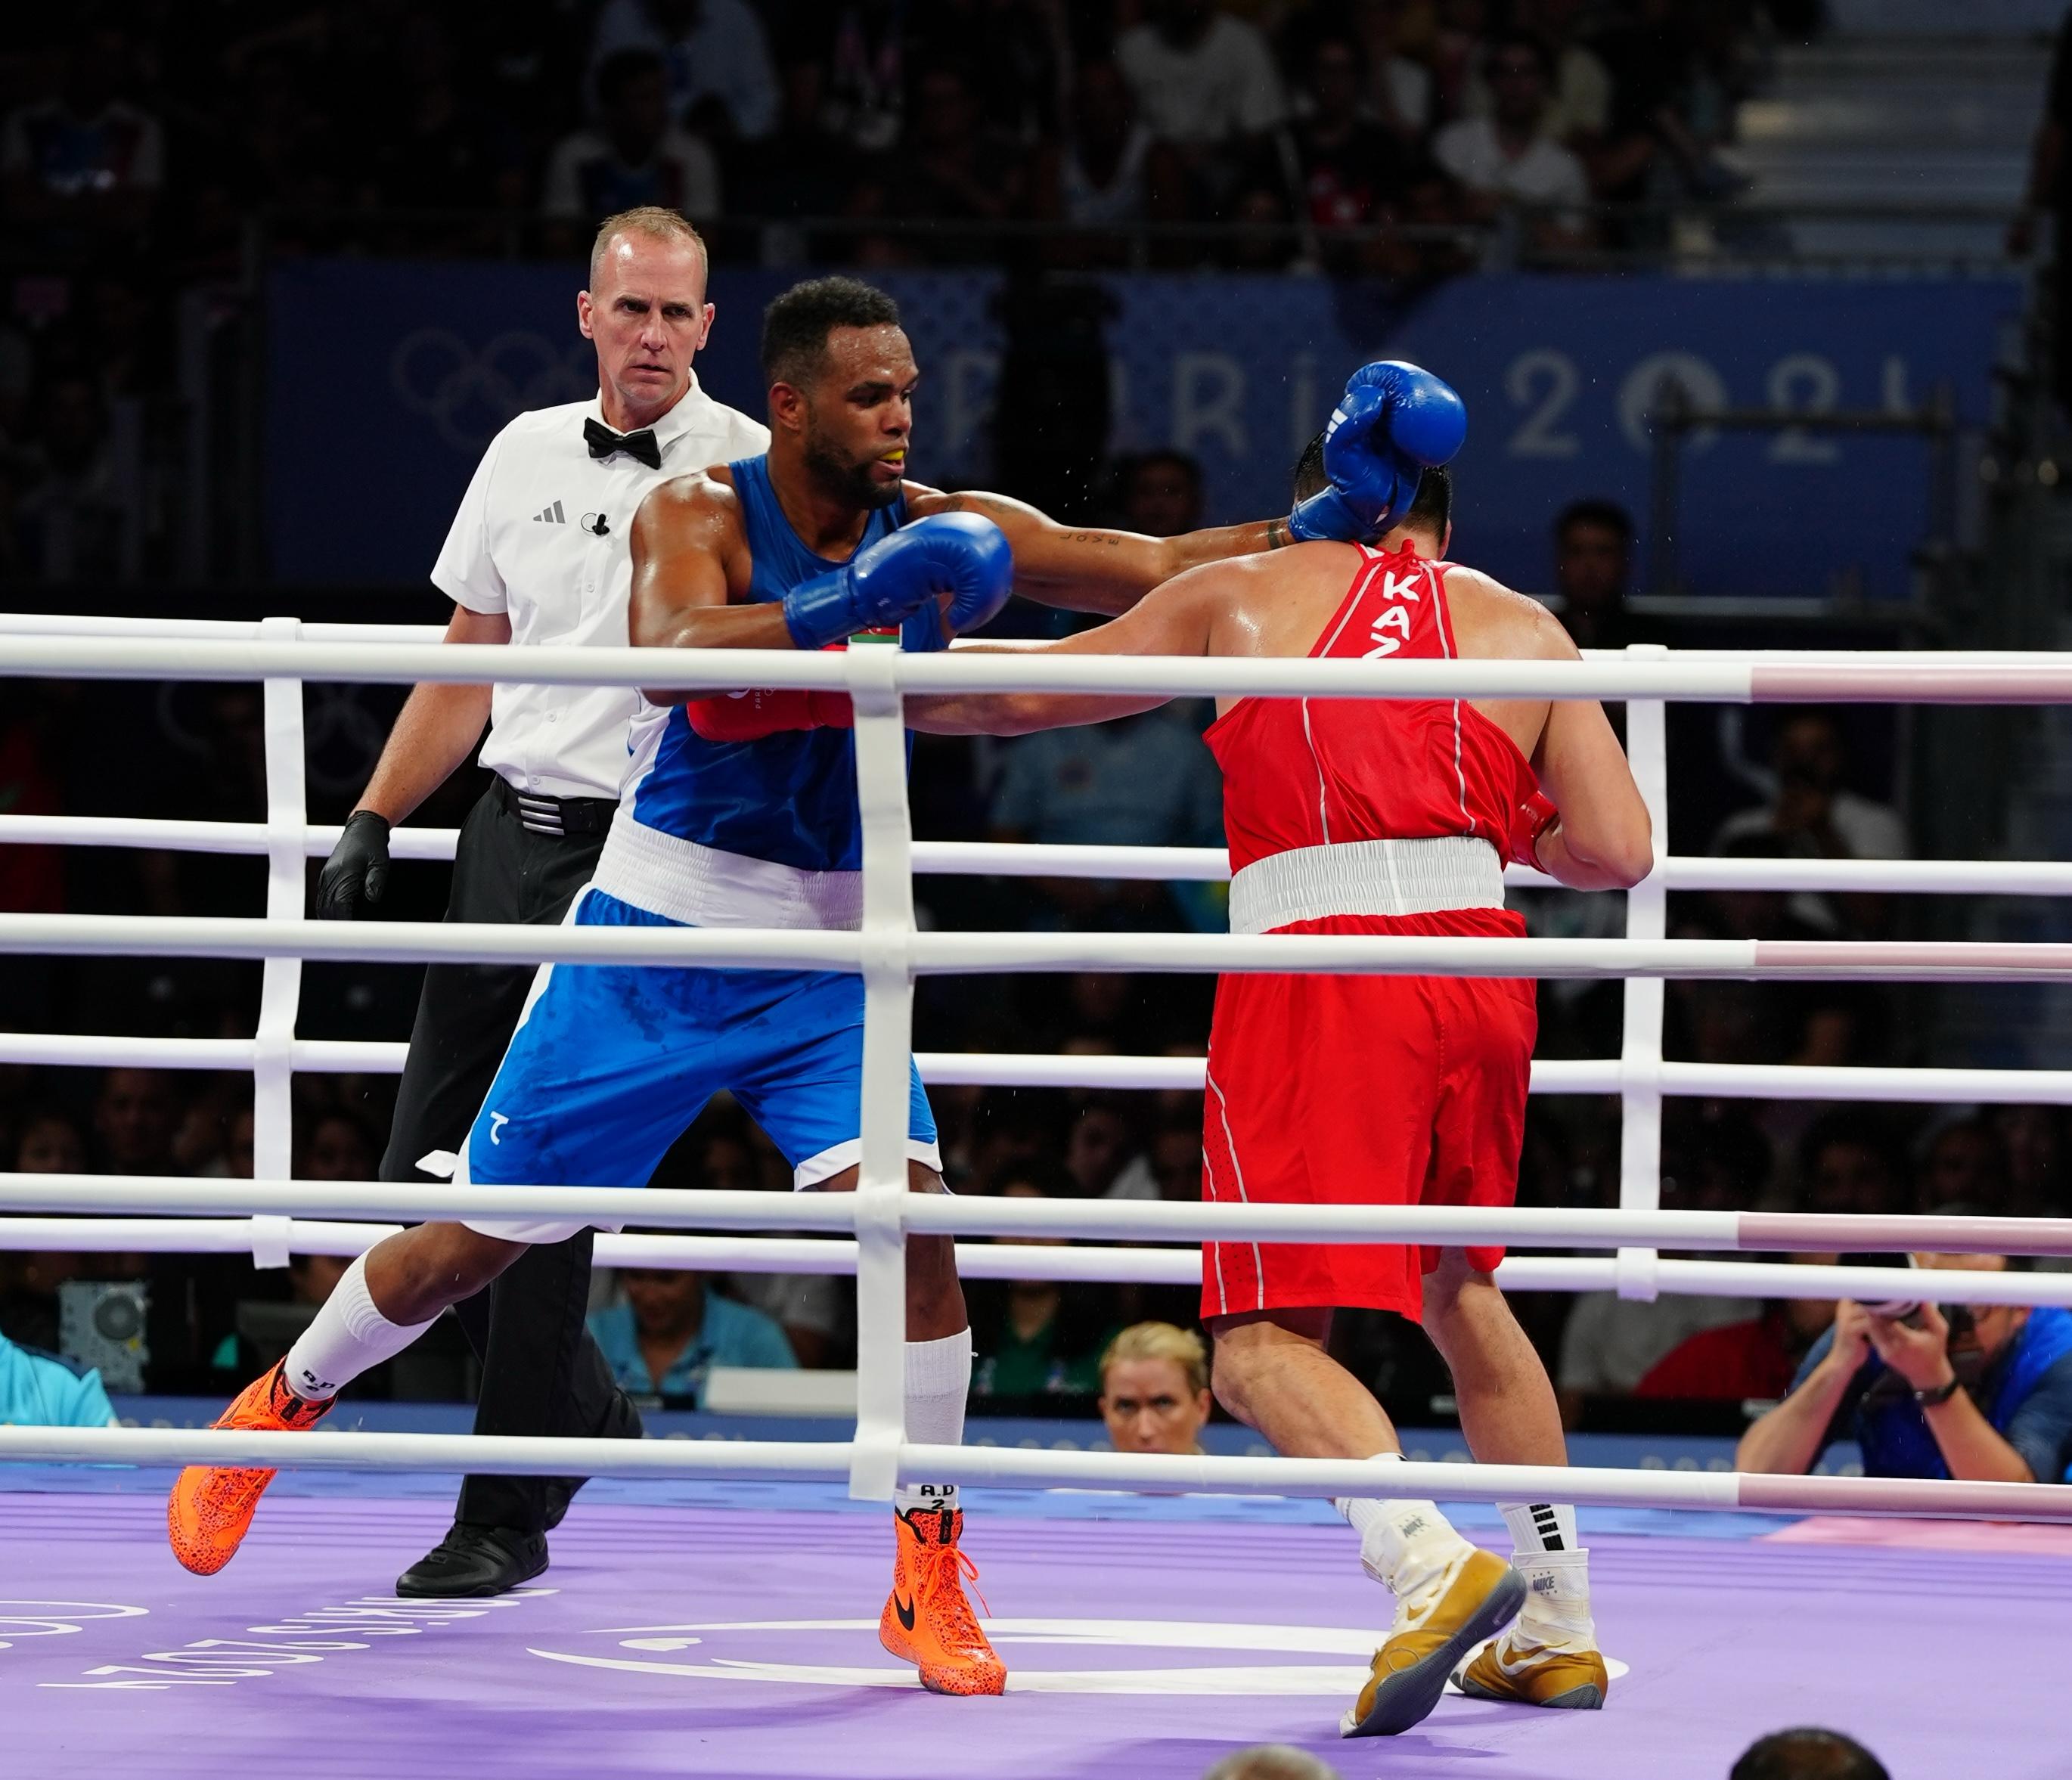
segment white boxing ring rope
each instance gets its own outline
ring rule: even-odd
[[[1629,897],[1626,940],[1449,940],[917,932],[910,887],[916,873],[1222,880],[1228,861],[1213,849],[915,844],[908,828],[899,700],[902,692],[1054,689],[1229,696],[1607,697],[1629,701],[1629,752],[1659,832],[1666,828],[1663,701],[2072,703],[2072,656],[1632,651],[1564,664],[1464,661],[1384,663],[907,656],[447,646],[431,627],[85,619],[0,615],[0,675],[265,680],[269,808],[265,824],[0,816],[0,841],[263,853],[270,860],[265,919],[0,916],[0,951],[257,957],[267,960],[258,1036],[245,1041],[0,1034],[0,1062],[253,1070],[260,1180],[225,1183],[91,1176],[0,1176],[0,1211],[74,1216],[0,1215],[0,1246],[244,1253],[278,1266],[293,1252],[349,1254],[424,1215],[557,1212],[672,1227],[827,1232],[829,1236],[602,1235],[605,1263],[858,1275],[859,1420],[853,1442],[654,1443],[355,1434],[320,1440],[213,1431],[0,1429],[0,1461],[271,1463],[593,1474],[846,1477],[853,1494],[882,1498],[910,1474],[968,1483],[1367,1494],[1383,1486],[1373,1467],[1335,1462],[920,1448],[905,1443],[899,1375],[906,1232],[1007,1237],[959,1249],[968,1276],[1190,1282],[1199,1276],[1194,1248],[1026,1246],[1015,1235],[1175,1243],[1218,1239],[1468,1241],[1614,1248],[1614,1257],[1512,1256],[1501,1277],[1515,1289],[1813,1297],[1891,1290],[1892,1270],[1660,1258],[1658,1249],[1897,1252],[1910,1248],[2072,1255],[2072,1220],[1844,1219],[1659,1210],[1659,1106],[1663,1095],[2072,1103],[2072,1071],[1828,1069],[1667,1063],[1660,1058],[1661,989],[1666,976],[2037,982],[2072,976],[2072,947],[1944,943],[1668,942],[1661,901],[1670,888],[2072,895],[2072,867],[2052,862],[1665,859]],[[1626,1041],[1619,1059],[1536,1064],[1535,1092],[1619,1093],[1624,1109],[1619,1211],[953,1200],[905,1192],[903,1098],[868,1086],[904,1080],[913,980],[922,973],[1055,970],[1309,970],[1625,979]],[[527,681],[576,685],[811,686],[851,693],[864,783],[865,923],[860,933],[339,926],[301,920],[303,861],[326,853],[338,831],[308,823],[302,783],[301,680],[507,681],[520,654]],[[324,958],[535,963],[548,959],[858,970],[866,999],[861,1190],[844,1196],[314,1183],[286,1179],[288,1083],[294,1071],[400,1071],[403,1046],[298,1039],[293,1033],[301,962]],[[1561,1496],[1582,1503],[2072,1519],[2072,1492],[2058,1486],[1394,1465],[1388,1493]],[[1198,1089],[1201,1059],[921,1054],[924,1076],[935,1083]],[[2072,1274],[1973,1275],[1964,1294],[1979,1303],[2072,1304]],[[397,858],[450,859],[452,832],[399,830]]]
[[[252,1255],[261,1265],[279,1265],[294,1253],[350,1258],[405,1227],[401,1224],[258,1215],[241,1218],[0,1217],[0,1250]],[[595,1260],[604,1267],[845,1276],[857,1270],[854,1241],[751,1235],[602,1235],[596,1239]],[[1194,1248],[1080,1245],[1064,1248],[997,1239],[956,1244],[958,1271],[963,1278],[1194,1286],[1200,1281],[1199,1251]],[[1902,1271],[1762,1262],[1664,1260],[1656,1264],[1659,1293],[1749,1298],[1889,1297],[1918,1280]],[[1501,1264],[1496,1278],[1509,1291],[1615,1292],[1621,1282],[1616,1260],[1577,1255],[1511,1256]],[[2072,1273],[1980,1273],[1963,1280],[1967,1303],[2072,1307]]]
[[[2072,1523],[2072,1491],[2063,1486],[1569,1468],[1076,1452],[899,1444],[891,1450],[898,1474],[967,1486],[1182,1490],[1312,1497],[1417,1495],[1441,1499],[1548,1499],[1596,1506]],[[335,1434],[129,1429],[88,1429],[0,1427],[0,1462],[259,1465],[293,1469],[394,1470],[664,1478],[752,1478],[831,1481],[854,1477],[851,1442],[652,1441],[390,1433]]]
[[[1659,862],[1658,874],[1668,890],[1746,890],[1808,892],[2072,896],[2072,865],[2056,861],[1736,858],[1672,855]],[[1197,847],[915,841],[911,849],[915,875],[1070,878],[1161,882],[1227,882],[1231,872],[1223,849]],[[132,848],[215,853],[257,854],[265,852],[270,830],[266,824],[175,819],[0,814],[0,843]],[[443,861],[454,858],[459,830],[403,827],[390,832],[391,855],[400,859]],[[303,828],[303,852],[310,858],[327,857],[342,832],[338,824],[309,824]],[[1559,888],[1555,881],[1524,865],[1513,865],[1503,874],[1511,889]]]

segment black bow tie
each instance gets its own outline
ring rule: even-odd
[[[652,426],[621,434],[594,419],[586,419],[583,433],[592,458],[604,459],[621,450],[654,470],[661,468],[661,450]]]

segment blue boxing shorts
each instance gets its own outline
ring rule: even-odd
[[[716,1091],[729,1091],[786,1156],[799,1189],[816,1186],[859,1161],[864,989],[854,973],[563,964],[543,966],[497,1075],[460,1155],[456,1182],[476,1184],[644,1186],[664,1154]],[[630,905],[593,887],[580,892],[569,919],[577,927],[669,927],[684,924]],[[917,1071],[910,1067],[909,1157],[940,1171],[936,1127]],[[558,1241],[586,1227],[582,1222],[479,1219],[466,1226],[483,1234],[523,1244]]]

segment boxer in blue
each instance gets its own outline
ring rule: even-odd
[[[1059,526],[1024,504],[989,494],[945,495],[904,477],[917,369],[890,298],[856,280],[830,277],[796,286],[770,306],[762,344],[773,437],[768,455],[660,485],[645,499],[632,527],[631,641],[643,647],[829,648],[859,632],[898,627],[905,647],[931,649],[993,616],[1013,587],[1046,603],[1113,614],[1187,566],[1317,536],[1353,536],[1416,490],[1415,459],[1391,443],[1390,417],[1408,415],[1403,396],[1348,386],[1334,486],[1282,519],[1161,539]],[[565,965],[545,967],[462,1153],[460,1179],[492,1184],[640,1185],[713,1092],[730,1090],[788,1157],[800,1188],[853,1190],[859,1147],[863,990],[849,973]],[[630,738],[631,763],[614,828],[569,919],[580,926],[856,927],[861,917],[861,828],[846,698],[800,693],[710,695],[657,689]],[[571,1225],[491,1219],[425,1225],[385,1239],[352,1268],[286,1359],[239,1397],[219,1426],[302,1429],[319,1419],[344,1383],[406,1347],[444,1309],[493,1280],[528,1243],[564,1237]],[[939,1693],[996,1694],[1005,1675],[964,1597],[960,1512],[953,1485],[902,1486],[895,1503],[898,1555],[880,1638]],[[972,1348],[950,1239],[915,1235],[907,1245],[906,1430],[918,1444],[960,1444]],[[183,1474],[168,1505],[169,1536],[183,1564],[209,1574],[234,1555],[271,1472],[195,1467]],[[909,1182],[915,1191],[942,1191],[935,1125],[917,1075],[910,1071]]]

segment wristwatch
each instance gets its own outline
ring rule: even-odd
[[[1947,1402],[1960,1387],[1961,1380],[1954,1376],[1942,1386],[1930,1389],[1915,1389],[1912,1393],[1915,1402],[1923,1408],[1938,1406]]]

